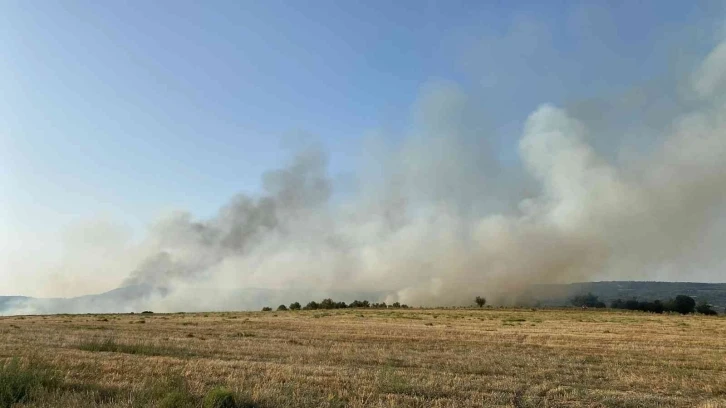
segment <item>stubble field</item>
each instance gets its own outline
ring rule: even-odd
[[[592,310],[468,309],[379,310],[345,309],[326,311],[108,315],[21,316],[0,318],[0,406],[77,407],[186,407],[229,406],[288,407],[667,407],[726,407],[726,319],[722,317],[683,316]]]

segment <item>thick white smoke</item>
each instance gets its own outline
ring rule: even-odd
[[[687,108],[678,115],[660,118],[663,130],[648,150],[613,156],[600,153],[589,143],[588,124],[553,105],[543,104],[527,117],[518,146],[520,169],[502,164],[487,141],[476,105],[452,84],[441,84],[425,90],[411,134],[401,145],[369,149],[365,167],[358,173],[357,190],[331,201],[334,192],[326,170],[326,155],[315,148],[299,153],[286,168],[264,174],[264,193],[257,197],[237,196],[212,219],[197,221],[190,213],[175,213],[153,225],[143,243],[133,253],[145,255],[123,284],[138,288],[157,288],[115,306],[83,304],[84,308],[127,310],[144,306],[158,311],[253,308],[329,295],[346,301],[360,295],[417,305],[469,304],[474,295],[484,295],[499,303],[516,302],[528,285],[596,279],[641,279],[716,280],[725,266],[721,252],[726,240],[726,100],[723,93],[726,82],[726,42],[717,46],[690,78]]]

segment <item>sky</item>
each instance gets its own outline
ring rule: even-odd
[[[463,89],[475,103],[483,131],[492,136],[498,159],[506,166],[519,166],[516,144],[529,114],[544,102],[585,112],[600,97],[622,93],[644,84],[658,88],[658,82],[690,71],[718,42],[724,8],[718,2],[621,2],[399,1],[59,2],[0,1],[0,294],[79,295],[71,281],[61,284],[62,276],[53,278],[41,271],[63,257],[65,246],[80,241],[93,246],[92,236],[74,237],[72,226],[102,220],[111,244],[141,237],[147,224],[171,209],[183,208],[198,217],[208,217],[238,192],[254,194],[260,190],[260,174],[280,166],[292,152],[310,144],[323,146],[337,194],[345,195],[353,181],[362,150],[373,135],[396,145],[412,130],[416,115],[427,111],[416,104],[422,94],[441,86]],[[118,282],[100,281],[88,290],[108,289]],[[60,279],[52,290],[34,280]],[[670,109],[667,99],[653,105],[661,113]],[[606,150],[613,145],[601,138],[594,142]]]

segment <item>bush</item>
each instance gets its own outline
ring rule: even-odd
[[[289,309],[292,310],[300,310],[301,308],[301,306],[299,302],[294,302],[290,304]]]
[[[696,312],[701,314],[708,315],[718,315],[718,313],[713,309],[711,305],[707,304],[706,302],[702,302],[695,308]]]
[[[691,297],[684,295],[677,295],[673,302],[673,311],[675,311],[682,314],[686,314],[693,313],[695,309],[696,304],[695,300]]]
[[[625,308],[628,310],[640,310],[640,301],[639,303],[636,299],[632,299],[625,302]]]
[[[289,309],[283,304],[282,304],[278,306],[277,311],[286,311]]]
[[[335,302],[333,302],[333,300],[329,298],[325,298],[319,305],[319,308],[322,309],[331,309],[335,308]]]
[[[263,313],[264,312],[272,311],[272,308],[270,307],[266,307],[268,306],[262,308]]]
[[[476,296],[475,301],[475,302],[479,307],[483,307],[486,303],[486,299],[485,298],[480,296]]]
[[[648,302],[640,302],[640,310],[641,310],[653,313],[662,314],[665,310],[665,305],[659,300],[654,300],[656,301]]]
[[[316,310],[319,308],[319,304],[317,302],[313,301],[311,301],[302,309],[307,310]]]
[[[599,300],[598,296],[597,296],[589,292],[585,295],[580,295],[576,296],[571,299],[571,304],[575,306],[581,307],[604,308],[606,307],[605,303]]]
[[[230,391],[223,388],[218,387],[211,390],[207,393],[204,399],[203,404],[203,408],[236,408],[237,406],[234,394]]]
[[[151,311],[146,310],[148,311],[143,311],[142,314],[152,314],[155,312]]]
[[[666,302],[660,300],[648,301],[639,301],[635,299],[625,300],[617,299],[611,303],[611,308],[619,309],[636,310],[660,314],[667,311],[672,312],[677,312],[683,314],[693,313],[695,309],[695,299],[685,295],[678,295],[675,299],[671,299]],[[706,310],[704,307],[702,310]]]
[[[611,308],[617,309],[636,310],[645,311],[655,313],[663,313],[666,309],[665,305],[659,300],[651,301],[637,301],[636,299],[632,299],[625,301],[618,299],[611,303]]]
[[[400,302],[395,302],[390,306],[393,308],[401,308],[401,306]]]
[[[368,301],[363,301],[355,300],[348,306],[351,308],[365,308],[369,307],[369,305]]]

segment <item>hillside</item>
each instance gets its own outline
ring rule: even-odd
[[[591,292],[599,297],[608,304],[614,299],[630,299],[635,298],[642,300],[669,299],[681,294],[695,298],[697,302],[705,301],[713,305],[721,312],[726,306],[726,283],[669,282],[621,281],[606,281],[604,282],[586,282],[557,285],[538,285],[532,288],[531,296],[542,305],[554,306],[567,304],[569,298],[575,295]]]
[[[726,306],[726,283],[660,282],[614,281],[610,282],[588,282],[565,284],[534,285],[527,291],[518,297],[515,303],[520,305],[561,306],[569,305],[569,300],[572,296],[593,292],[609,305],[612,300],[636,298],[640,300],[668,299],[683,294],[694,297],[699,302],[703,300],[715,306],[721,314]],[[0,314],[106,313],[139,311],[151,308],[149,300],[163,298],[169,291],[145,285],[137,285],[112,290],[104,293],[70,298],[40,299],[17,296],[0,296]],[[225,298],[239,298],[239,303],[227,303],[226,310],[257,310],[261,305],[287,303],[293,300],[304,301],[332,296],[337,299],[348,301],[359,298],[373,300],[386,297],[384,293],[305,293],[259,289],[254,289],[224,294]],[[187,311],[204,311],[204,304],[197,305],[187,305]]]

